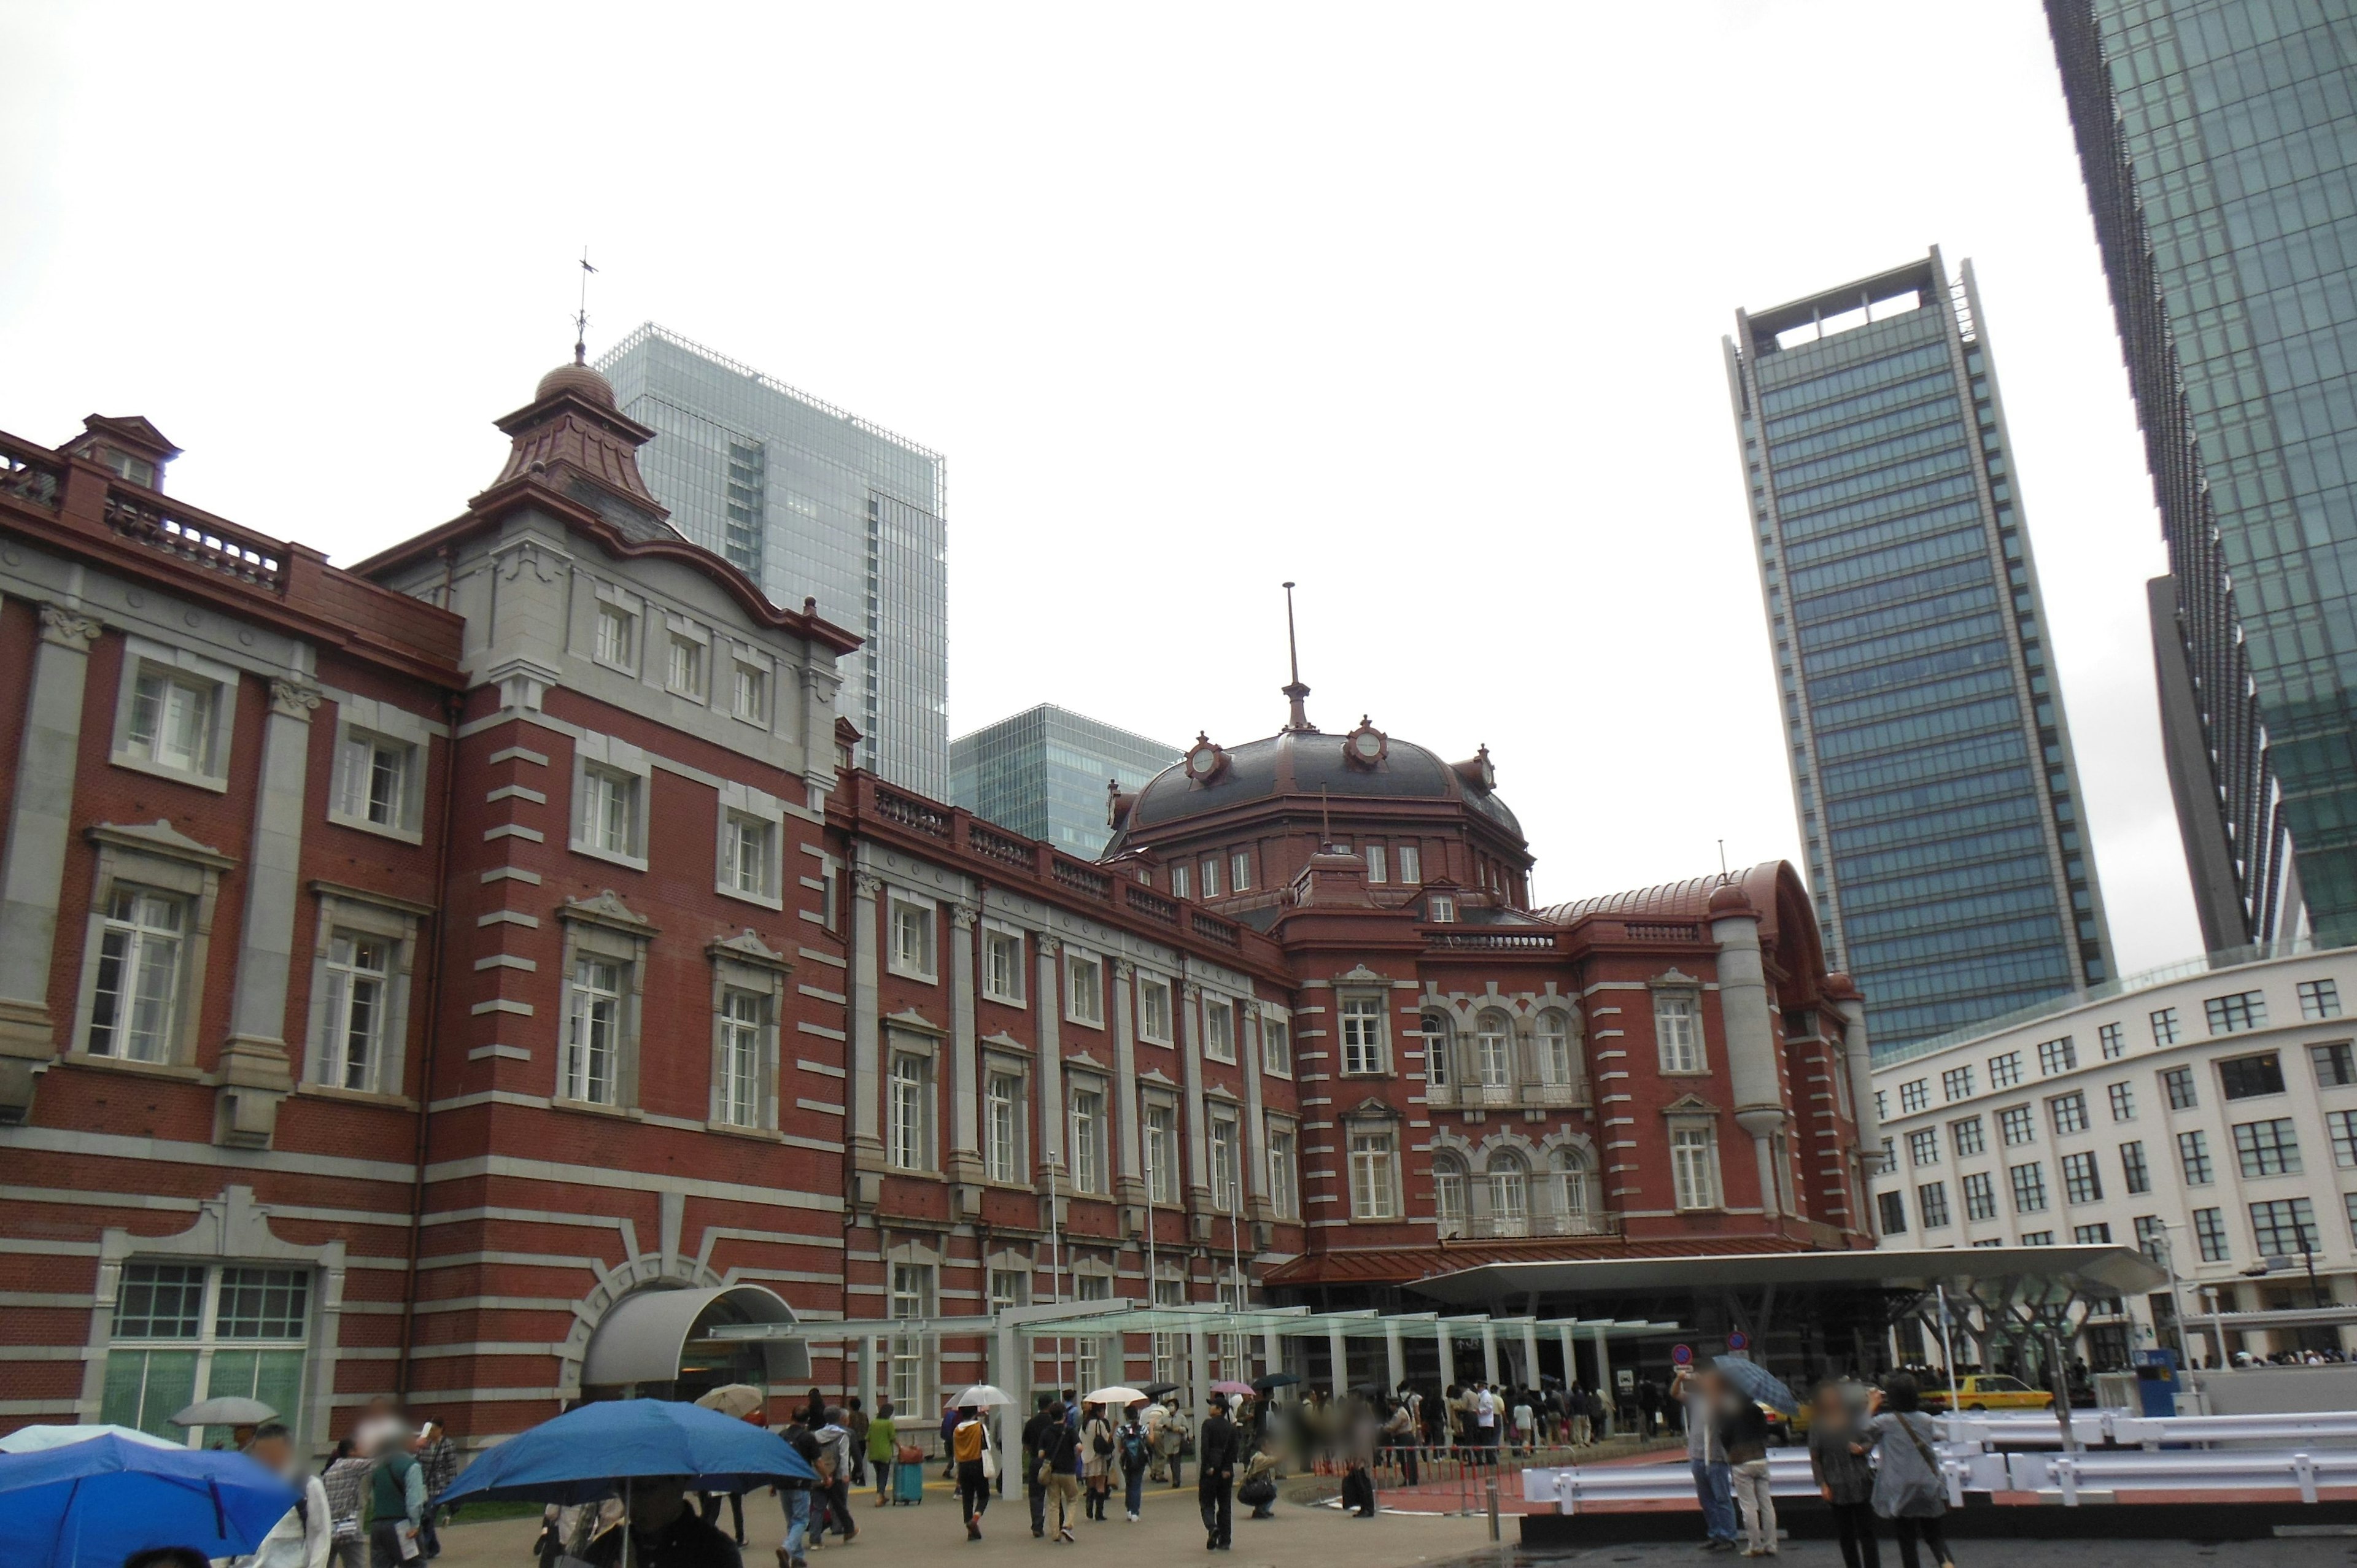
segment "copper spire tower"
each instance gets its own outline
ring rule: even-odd
[[[1286,594],[1288,646],[1291,681],[1282,691],[1289,701],[1289,715],[1285,729],[1290,732],[1314,732],[1315,726],[1308,720],[1304,704],[1310,689],[1300,682],[1292,593],[1296,583],[1288,581],[1282,585]]]

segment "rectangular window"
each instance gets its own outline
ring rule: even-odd
[[[1902,1114],[1917,1112],[1929,1108],[1929,1080],[1918,1079],[1902,1083],[1900,1087],[1900,1101]]]
[[[597,608],[595,655],[599,661],[626,670],[635,669],[636,617],[614,604],[600,604]]]
[[[2233,1125],[2233,1131],[2241,1173],[2245,1178],[2301,1173],[2302,1166],[2295,1127],[2291,1119],[2273,1119]]]
[[[180,996],[186,902],[171,896],[119,885],[113,890],[102,929],[87,1044],[90,1054],[158,1063],[170,1059]]]
[[[2343,1087],[2357,1083],[2357,1054],[2351,1042],[2336,1042],[2309,1047],[2312,1064],[2319,1087]]]
[[[1234,1035],[1235,1026],[1235,1006],[1226,999],[1206,996],[1202,1002],[1204,1024],[1204,1053],[1207,1059],[1231,1064],[1236,1060]]]
[[[2023,1070],[2022,1060],[2019,1051],[2011,1051],[1991,1058],[1987,1064],[1991,1089],[2001,1089],[2016,1085],[2021,1081]]]
[[[983,936],[985,996],[993,1001],[1018,1006],[1025,1004],[1027,972],[1025,959],[1025,940],[1020,933],[985,928]]]
[[[1234,1120],[1215,1115],[1210,1120],[1208,1145],[1211,1202],[1217,1210],[1232,1213],[1241,1210],[1239,1126]]]
[[[889,969],[896,973],[929,982],[936,979],[934,908],[927,905],[894,897],[888,901],[891,940]]]
[[[1426,899],[1426,917],[1429,923],[1436,924],[1454,923],[1456,919],[1456,907],[1454,897],[1435,893]]]
[[[2009,1146],[2030,1143],[2035,1137],[2034,1117],[2030,1106],[2014,1106],[1997,1112],[2004,1143]]]
[[[2126,1192],[2133,1195],[2146,1194],[2151,1190],[2150,1176],[2144,1146],[2140,1140],[2122,1144],[2119,1150]]]
[[[740,812],[726,812],[724,832],[724,860],[729,887],[737,893],[764,897],[772,896],[771,879],[775,823]]]
[[[1232,853],[1230,858],[1230,885],[1232,892],[1239,894],[1251,890],[1252,883],[1249,852],[1238,851]]]
[[[1985,1130],[1982,1119],[1976,1116],[1960,1120],[1951,1124],[1952,1141],[1955,1155],[1960,1158],[1981,1154],[1985,1148]]]
[[[1968,1066],[1945,1070],[1943,1075],[1943,1102],[1952,1102],[1970,1097],[1974,1091],[1974,1069]]]
[[[1191,897],[1191,877],[1189,867],[1183,864],[1176,864],[1169,868],[1170,890],[1174,896],[1182,899]]]
[[[2249,1207],[2256,1253],[2263,1257],[2295,1256],[2319,1251],[2319,1236],[2310,1198],[2298,1197],[2253,1203]]]
[[[763,1123],[760,1088],[765,1027],[765,999],[755,993],[731,988],[724,992],[721,1006],[718,1119],[728,1125],[756,1128]]]
[[[1286,1019],[1265,1014],[1262,1024],[1264,1054],[1264,1070],[1269,1074],[1288,1075],[1292,1072],[1289,1024]]]
[[[289,1413],[290,1425],[302,1407],[312,1282],[307,1269],[135,1262],[123,1264],[112,1341],[105,1355],[100,1420],[164,1437],[172,1444],[218,1442],[230,1434],[225,1427],[182,1429],[169,1423],[176,1412],[201,1398],[254,1398]]]
[[[2180,1035],[2180,1026],[2177,1008],[2171,1007],[2153,1011],[2148,1015],[2155,1045],[2164,1047],[2177,1043]]]
[[[2090,1122],[2084,1092],[2073,1091],[2051,1098],[2049,1102],[2050,1117],[2055,1133],[2060,1136],[2087,1131]]]
[[[1963,1177],[1960,1184],[1965,1203],[1967,1218],[1972,1220],[1980,1221],[1994,1219],[1998,1212],[1991,1178],[1987,1173],[1975,1173]]]
[[[1384,1001],[1382,997],[1360,995],[1343,999],[1340,1007],[1342,1039],[1341,1071],[1346,1075],[1373,1075],[1386,1071],[1383,1016]]]
[[[130,754],[159,768],[196,776],[211,776],[220,771],[213,763],[215,720],[220,687],[210,682],[151,669],[141,671],[134,684],[127,737]]]
[[[1143,1155],[1146,1162],[1149,1201],[1158,1204],[1174,1204],[1178,1201],[1180,1176],[1177,1114],[1175,1107],[1166,1104],[1150,1104],[1146,1108]]]
[[[1379,843],[1369,843],[1364,852],[1366,861],[1368,880],[1372,883],[1382,883],[1387,881],[1387,862],[1385,847]]]
[[[2278,1055],[2271,1053],[2219,1061],[2217,1066],[2222,1096],[2229,1101],[2285,1092],[2286,1085]]]
[[[2061,1155],[2061,1168],[2064,1182],[2067,1202],[2080,1204],[2101,1201],[2103,1193],[2095,1155],[2092,1153],[2074,1153]]]
[[[990,1311],[998,1313],[1029,1305],[1030,1276],[1028,1271],[1020,1269],[991,1269],[988,1275],[988,1293]]]
[[[704,692],[705,647],[700,642],[674,632],[670,639],[666,685],[671,692],[700,700]]]
[[[1680,1210],[1707,1209],[1720,1206],[1717,1141],[1715,1130],[1706,1126],[1674,1127],[1671,1136],[1674,1202]]]
[[[1512,1057],[1511,1026],[1503,1014],[1484,1011],[1477,1020],[1475,1063],[1480,1085],[1491,1089],[1505,1088],[1511,1084],[1512,1076]]]
[[[1394,1137],[1389,1132],[1353,1132],[1350,1137],[1349,1165],[1352,1218],[1361,1220],[1386,1220],[1397,1218]]]
[[[1878,1194],[1878,1201],[1881,1234],[1885,1236],[1904,1234],[1908,1228],[1904,1193],[1893,1191]]]
[[[2264,991],[2251,991],[2244,993],[2206,999],[2204,1004],[2209,1031],[2212,1035],[2242,1032],[2264,1026],[2267,1021]]]
[[[2198,1091],[2190,1067],[2177,1067],[2162,1070],[2160,1076],[2168,1103],[2171,1110],[2185,1110],[2196,1108],[2198,1104]]]
[[[2047,1190],[2042,1163],[2034,1161],[2007,1167],[2016,1211],[2021,1213],[2042,1212],[2048,1206]]]
[[[376,1087],[388,997],[391,945],[380,938],[339,931],[331,935],[326,966],[325,1038],[315,1079],[319,1083],[354,1090],[371,1090]]]
[[[2165,1267],[2168,1248],[2166,1227],[2158,1216],[2138,1216],[2134,1220],[2137,1249],[2149,1260]]]
[[[769,674],[763,668],[739,660],[733,662],[733,676],[731,693],[731,711],[734,717],[759,725],[767,723]]]
[[[1202,896],[1206,898],[1214,898],[1221,896],[1221,863],[1217,856],[1206,856],[1201,860],[1200,867]]]
[[[1933,1182],[1918,1187],[1918,1206],[1922,1226],[1925,1230],[1945,1227],[1952,1222],[1944,1183]]]
[[[2052,1244],[2054,1233],[2050,1230],[2023,1231],[2018,1240],[2018,1244],[2025,1246],[2045,1246]]]
[[[613,1104],[619,1096],[616,1072],[622,983],[621,965],[611,961],[582,956],[576,958],[573,978],[564,1062],[563,1093],[565,1098],[594,1104]]]
[[[2205,1208],[2193,1210],[2191,1216],[2201,1259],[2204,1262],[2226,1262],[2232,1259],[2222,1208]]]
[[[890,1394],[897,1408],[911,1412],[926,1409],[930,1402],[929,1377],[933,1348],[923,1337],[914,1334],[890,1339]],[[919,1320],[933,1316],[936,1303],[935,1271],[931,1263],[893,1263],[888,1315],[899,1320]]]
[[[1404,843],[1397,846],[1398,881],[1410,886],[1421,885],[1419,845]]]
[[[2037,1047],[2041,1076],[2050,1076],[2074,1069],[2076,1065],[2075,1047],[2071,1036],[2064,1037],[2041,1043]]]
[[[1071,1178],[1074,1190],[1085,1193],[1102,1193],[1103,1163],[1101,1152],[1104,1137],[1104,1097],[1100,1090],[1074,1088],[1071,1100]]]
[[[2116,1122],[2134,1121],[2136,1114],[2133,1086],[2125,1080],[2109,1085],[2107,1091],[2112,1119]]]
[[[888,1144],[891,1164],[897,1168],[912,1171],[930,1170],[931,1148],[928,1130],[930,1101],[929,1064],[925,1058],[911,1052],[894,1053],[889,1069],[888,1109]]]
[[[1663,992],[1655,993],[1653,1004],[1655,1029],[1662,1071],[1693,1073],[1704,1070],[1696,998],[1691,993]]]
[[[2195,1130],[2178,1133],[2178,1142],[2183,1181],[2190,1186],[2206,1186],[2213,1182],[2214,1176],[2212,1160],[2207,1146],[2205,1131]]]
[[[985,1109],[985,1165],[988,1180],[1013,1185],[1022,1179],[1021,1124],[1020,1119],[1024,1080],[1016,1073],[992,1072],[987,1077]]]
[[[2357,1112],[2344,1111],[2328,1112],[2326,1119],[2337,1168],[2357,1168]]]
[[[1172,1043],[1172,989],[1168,982],[1140,973],[1138,980],[1138,1011],[1137,1032],[1139,1039],[1168,1046]]]
[[[2073,1231],[2073,1241],[2078,1244],[2097,1244],[2109,1245],[2112,1240],[2110,1226],[2107,1221],[2076,1226]]]
[[[1069,1020],[1101,1028],[1104,1021],[1104,986],[1103,963],[1093,956],[1069,949],[1066,957],[1066,1015]]]
[[[337,814],[351,822],[393,829],[409,827],[408,795],[414,746],[357,731],[348,731],[339,749],[337,790]]]
[[[2099,1027],[2099,1040],[2100,1053],[2104,1059],[2115,1059],[2125,1054],[2124,1028],[2119,1023],[2107,1023]]]
[[[1919,1166],[1939,1164],[1940,1153],[1937,1130],[1923,1130],[1908,1133],[1910,1164]]]
[[[585,846],[611,854],[629,856],[637,854],[640,780],[637,776],[593,767],[583,768],[579,837]]]
[[[2316,1020],[2340,1016],[2341,1008],[2336,982],[2330,979],[2299,982],[2297,987],[2303,1020]]]
[[[1298,1168],[1296,1133],[1290,1129],[1272,1126],[1268,1134],[1267,1154],[1269,1167],[1269,1199],[1275,1217],[1282,1219],[1298,1218]]]

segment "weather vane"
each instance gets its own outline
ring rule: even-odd
[[[586,364],[587,285],[589,275],[598,271],[589,261],[587,244],[579,263],[581,273],[579,305],[575,320],[576,328],[576,364]]]

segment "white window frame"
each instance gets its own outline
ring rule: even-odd
[[[1202,897],[1208,899],[1221,897],[1221,860],[1217,853],[1201,858],[1199,866]]]
[[[1403,843],[1396,845],[1398,881],[1403,886],[1414,886],[1421,885],[1420,869],[1420,844]]]
[[[101,923],[100,958],[91,993],[91,1021],[82,1046],[90,1055],[152,1065],[174,1062],[185,1009],[182,998],[188,986],[188,930],[195,913],[190,900],[177,893],[119,882],[96,917]],[[103,1010],[109,1021],[102,1031],[97,1016]],[[110,987],[99,983],[111,973],[116,983]]]
[[[771,1033],[763,994],[735,987],[724,987],[715,1015],[716,1043],[712,1121],[722,1125],[744,1129],[760,1128],[767,1121],[764,1084],[770,1054],[768,1042]]]
[[[1291,1021],[1288,1014],[1274,1007],[1267,1007],[1262,1013],[1262,1070],[1265,1075],[1289,1079],[1293,1076],[1294,1065]]]
[[[1136,1036],[1141,1042],[1167,1047],[1174,1045],[1177,988],[1171,981],[1141,970],[1136,973]]]
[[[695,703],[707,706],[715,660],[715,647],[711,631],[688,618],[665,612],[664,684],[667,693]],[[683,653],[692,666],[687,683],[682,685],[678,679]]]
[[[887,889],[884,910],[888,972],[928,983],[939,983],[939,907],[936,900],[896,887]]]
[[[1540,1082],[1547,1087],[1568,1088],[1579,1083],[1581,1077],[1572,1015],[1566,1008],[1551,1006],[1539,1009],[1534,1021],[1534,1050]]]
[[[651,764],[642,748],[611,736],[589,731],[575,740],[568,846],[576,853],[642,871],[648,870],[647,832],[651,803]],[[593,776],[615,786],[628,785],[629,819],[623,849],[614,849],[590,838],[585,832],[593,798]]]
[[[1514,1032],[1511,1016],[1501,1008],[1485,1008],[1476,1015],[1475,1065],[1478,1084],[1485,1090],[1508,1090],[1514,1086],[1516,1077],[1514,1057]]]
[[[1655,986],[1652,996],[1653,1023],[1661,1073],[1680,1076],[1704,1076],[1709,1071],[1702,1018],[1702,996],[1696,986]],[[1673,1026],[1681,1015],[1664,1009],[1672,1004],[1684,1004],[1683,1030]],[[1681,1033],[1688,1036],[1682,1040],[1677,1037]]]
[[[1003,1005],[1028,1009],[1029,945],[1022,928],[985,918],[983,922],[981,991],[985,999]]]
[[[1105,1026],[1105,1004],[1106,965],[1102,956],[1067,944],[1064,958],[1065,1020],[1099,1029]]]
[[[1383,843],[1372,843],[1367,845],[1364,853],[1367,865],[1367,877],[1370,883],[1383,883],[1388,881],[1386,849]]]
[[[1428,896],[1426,902],[1426,922],[1432,924],[1446,924],[1456,923],[1457,916],[1456,901],[1453,896],[1436,893]]]
[[[427,907],[396,902],[357,889],[314,882],[318,913],[313,945],[305,1082],[312,1087],[343,1092],[395,1095],[402,1093],[406,1063],[413,972],[420,918],[432,912]],[[343,934],[364,936],[385,944],[388,960],[375,1034],[360,1085],[350,1084],[335,1043],[339,1026],[335,996],[333,943]]]
[[[621,1028],[629,991],[629,965],[608,955],[578,953],[567,970],[558,1099],[576,1103],[614,1108],[621,1107],[619,1066]]]
[[[887,1163],[893,1169],[910,1174],[931,1174],[939,1169],[937,1054],[932,1038],[911,1031],[886,1030],[884,1124]]]
[[[126,637],[109,760],[116,766],[221,793],[229,791],[240,672],[235,669],[188,650],[132,636]],[[204,755],[185,768],[159,757],[157,742],[139,743],[133,738],[138,688],[143,676],[187,687],[203,696],[207,707],[199,740]]]
[[[441,725],[385,702],[340,694],[337,701],[333,768],[326,809],[328,822],[414,844],[422,843],[426,773],[433,735],[446,732]],[[365,763],[372,771],[377,749],[398,753],[401,774],[397,800],[390,821],[377,822],[370,814],[371,803],[357,770]]]
[[[117,886],[178,898],[185,911],[185,923],[171,1000],[172,1016],[165,1034],[167,1049],[156,1065],[193,1069],[198,1059],[198,1032],[210,971],[210,941],[218,907],[221,876],[238,863],[158,823],[131,827],[102,823],[87,831],[97,850],[92,897],[88,910],[74,1026],[66,1052],[75,1061],[103,1063],[138,1062],[140,1058],[90,1050],[101,959]]]
[[[642,1027],[642,1001],[650,927],[603,895],[597,901],[569,901],[558,913],[565,926],[554,1093],[556,1103],[608,1110],[625,1110],[637,1104],[639,1051]],[[586,1098],[573,1091],[588,1084],[582,1029],[596,996],[582,987],[584,961],[614,965],[615,972],[611,1076],[613,1085],[607,1099]]]
[[[1201,994],[1200,1003],[1204,1026],[1202,1047],[1205,1060],[1233,1065],[1237,1060],[1235,1003],[1231,998],[1206,991]]]
[[[1083,1074],[1075,1074],[1068,1080],[1066,1115],[1070,1161],[1067,1173],[1073,1192],[1099,1196],[1110,1190],[1106,1178],[1110,1146],[1108,1121],[1111,1098],[1104,1079]],[[1082,1116],[1084,1099],[1092,1102],[1085,1127]]]
[[[1266,1196],[1274,1217],[1283,1221],[1300,1218],[1299,1166],[1300,1152],[1298,1124],[1289,1119],[1271,1115],[1265,1118]]]
[[[1183,862],[1172,863],[1169,868],[1170,892],[1174,897],[1184,899],[1191,897],[1191,874],[1189,865]]]
[[[587,630],[587,654],[593,662],[637,679],[644,658],[648,616],[646,603],[641,597],[615,585],[599,583],[596,585]],[[627,648],[609,648],[607,628],[608,616],[619,617],[620,640],[628,644]]]
[[[1679,1212],[1697,1212],[1724,1208],[1725,1203],[1719,1142],[1715,1121],[1672,1118],[1668,1129],[1672,1167],[1674,1204]]]
[[[777,680],[775,660],[765,651],[747,645],[732,643],[728,647],[728,713],[733,719],[766,732],[770,725]],[[748,712],[743,700],[743,681],[749,675],[755,683],[753,711]]]
[[[985,1180],[996,1184],[1028,1187],[1028,1072],[1019,1058],[985,1054],[983,1066],[982,1140]]]
[[[1372,992],[1336,992],[1338,1067],[1342,1077],[1385,1077],[1392,1071],[1389,1040],[1389,999],[1386,993]],[[1372,1031],[1372,1041],[1365,1037]]]
[[[1354,1221],[1391,1221],[1400,1219],[1399,1179],[1399,1133],[1389,1123],[1345,1123],[1346,1173],[1351,1217]]]
[[[1230,854],[1230,889],[1232,894],[1241,894],[1250,891],[1253,885],[1250,851],[1237,850]]]
[[[1242,1123],[1233,1110],[1214,1109],[1207,1112],[1206,1136],[1207,1173],[1212,1209],[1220,1213],[1241,1212],[1243,1195],[1243,1170]]]
[[[708,1122],[716,1131],[773,1133],[780,1127],[780,1020],[786,1010],[791,961],[748,932],[710,944],[705,950],[713,967],[711,996],[712,1036]],[[749,1119],[737,1114],[729,1091],[730,1062],[748,1026],[753,1032]],[[757,1005],[750,1020],[731,1015],[731,1004],[748,998]]]
[[[784,907],[785,806],[777,797],[734,781],[724,781],[718,790],[716,832],[716,891],[725,897],[780,912]],[[759,886],[748,890],[738,884],[737,833],[757,829],[763,842],[758,847],[759,868]]]
[[[1177,1100],[1166,1094],[1149,1094],[1140,1104],[1140,1151],[1148,1204],[1168,1207],[1179,1204],[1183,1191],[1183,1133]]]

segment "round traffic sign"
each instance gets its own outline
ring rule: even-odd
[[[1674,1347],[1671,1354],[1674,1364],[1682,1367],[1690,1365],[1694,1359],[1694,1353],[1690,1345],[1679,1344]]]
[[[1748,1349],[1748,1337],[1740,1331],[1729,1333],[1727,1338],[1727,1348],[1733,1352],[1740,1352]]]

